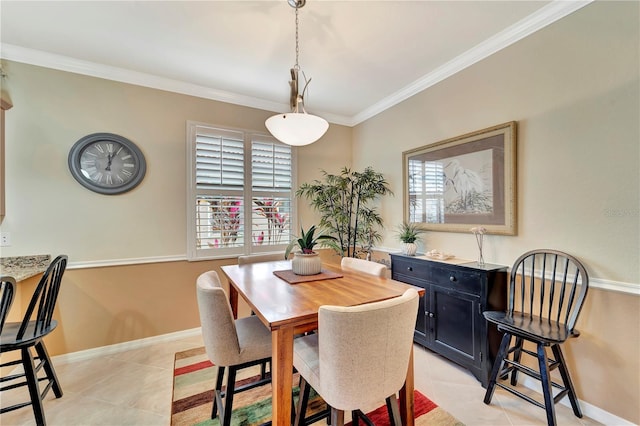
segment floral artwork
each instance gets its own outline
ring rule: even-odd
[[[491,213],[493,209],[492,155],[490,149],[450,158],[444,167],[445,185],[444,197],[445,213],[458,214]]]
[[[470,225],[478,224],[485,228],[487,233],[509,235],[516,235],[516,121],[503,124],[407,151],[403,152],[404,184],[404,220],[411,223],[421,223],[426,230],[468,232]]]

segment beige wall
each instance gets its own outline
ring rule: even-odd
[[[511,120],[519,121],[518,184],[519,233],[516,237],[487,236],[487,261],[509,265],[525,249],[542,246],[564,249],[583,259],[596,280],[638,284],[640,170],[638,2],[593,4],[352,129],[334,125],[321,141],[299,150],[298,182],[319,178],[322,167],[333,172],[347,165],[359,170],[369,165],[384,173],[397,195],[380,204],[387,228],[385,247],[399,247],[391,228],[402,220],[401,151]],[[15,107],[7,112],[7,212],[1,230],[12,233],[13,246],[2,249],[2,256],[69,253],[71,263],[185,255],[185,137],[187,120],[259,130],[269,112],[10,62],[3,67],[10,77],[5,82]],[[192,262],[184,261],[68,270],[64,278],[57,315],[62,325],[49,339],[51,353],[60,354],[198,327],[193,281],[199,273],[236,260]],[[581,399],[635,423],[640,423],[639,343],[640,307],[639,297],[593,289],[578,325],[583,335],[567,345],[567,353]],[[80,137],[93,132],[117,132],[135,141],[146,155],[149,171],[142,185],[129,193],[113,197],[97,195],[78,185],[67,171],[67,151]],[[426,238],[427,247],[453,252],[462,257],[475,258],[475,242],[469,234],[429,232]],[[315,217],[302,201],[299,212],[305,223]],[[21,290],[28,293],[36,280],[26,280]]]
[[[509,265],[524,251],[540,247],[556,248],[572,253],[584,261],[594,284],[616,282],[637,288],[640,284],[640,70],[639,2],[596,2],[356,127],[353,140],[354,168],[370,165],[384,172],[396,193],[395,199],[385,199],[381,207],[388,227],[384,246],[400,248],[391,228],[402,220],[402,151],[428,144],[512,120],[518,121],[518,236],[489,236],[485,238],[485,261]],[[578,324],[583,336],[567,344],[567,354],[581,399],[635,423],[639,424],[640,378],[640,297],[593,288]],[[427,249],[438,249],[475,260],[477,249],[472,233],[428,232],[425,239]]]
[[[67,253],[71,262],[97,261],[165,256],[184,256],[186,252],[186,124],[188,120],[266,132],[263,121],[273,113],[254,109],[13,62],[6,61],[3,68],[8,75],[5,86],[15,106],[7,112],[6,145],[6,215],[2,223],[3,232],[11,232],[12,246],[2,249],[2,256]],[[67,157],[71,146],[81,137],[94,132],[109,132],[123,135],[137,144],[146,156],[147,173],[141,185],[128,193],[115,196],[106,196],[94,193],[77,184],[68,170]],[[351,164],[350,140],[351,128],[332,124],[327,134],[315,144],[297,149],[299,181],[320,177],[320,168],[336,171]]]

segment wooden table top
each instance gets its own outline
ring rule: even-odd
[[[319,306],[327,305],[352,306],[401,296],[409,288],[414,288],[424,295],[424,289],[386,278],[381,278],[359,272],[343,270],[338,266],[323,264],[323,269],[339,273],[343,277],[330,279],[291,284],[274,275],[273,271],[291,269],[291,261],[280,261],[223,266],[222,270],[232,285],[251,308],[271,330],[284,326],[311,324],[316,323]]]

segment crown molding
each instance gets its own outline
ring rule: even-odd
[[[400,90],[351,117],[317,111],[315,112],[332,123],[353,127],[438,83],[539,30],[590,4],[594,0],[573,1],[555,0],[547,5],[501,32],[493,36]],[[23,63],[156,89],[254,108],[270,111],[289,111],[289,105],[224,91],[158,76],[100,64],[9,44],[0,43],[0,58]]]
[[[352,126],[359,124],[438,83],[473,65],[478,62],[574,12],[591,3],[594,0],[572,1],[553,0],[551,3],[465,52],[397,92],[357,114],[352,119]]]

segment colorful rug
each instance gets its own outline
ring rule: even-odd
[[[217,368],[208,360],[203,347],[176,353],[175,358],[171,422],[171,426],[219,426],[219,419],[210,419]],[[235,426],[259,426],[271,420],[271,385],[268,384],[234,395],[233,411],[231,424]],[[415,391],[414,402],[415,407],[416,425],[456,426],[464,425],[417,390]],[[382,406],[367,414],[376,426],[389,426],[386,407]],[[257,379],[258,367],[243,370],[243,374],[238,373],[237,384],[239,385]],[[319,396],[312,396],[308,405],[307,415],[322,411],[326,406]],[[293,389],[294,401],[297,401],[298,389],[296,385]],[[324,419],[317,424],[326,424]],[[298,378],[294,377],[295,384]]]

